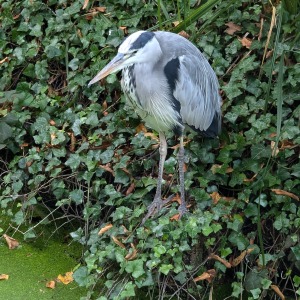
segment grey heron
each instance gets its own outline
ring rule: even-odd
[[[184,177],[184,150],[183,135],[185,127],[190,127],[206,137],[214,137],[219,134],[221,125],[221,100],[219,94],[219,85],[216,75],[205,57],[192,43],[182,36],[173,33],[160,31],[154,32],[138,31],[126,38],[119,48],[116,56],[89,82],[88,87],[111,74],[122,70],[122,78],[121,85],[128,103],[146,123],[150,127],[159,133],[160,144],[159,151],[160,156],[156,194],[152,203],[148,208],[148,211],[142,222],[161,209],[164,203],[162,199],[162,181],[164,164],[167,152],[167,144],[165,134],[170,131],[179,136],[180,144],[178,155],[178,162],[181,202],[178,209],[180,218],[187,210],[185,198]]]

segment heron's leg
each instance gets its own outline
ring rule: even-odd
[[[148,211],[147,215],[143,218],[142,224],[152,215],[161,209],[163,205],[164,201],[163,202],[161,197],[162,183],[163,173],[164,167],[164,163],[166,158],[167,152],[167,144],[165,136],[162,132],[159,133],[160,143],[159,151],[160,155],[159,166],[158,174],[157,187],[155,196],[153,201],[149,207],[148,206]]]
[[[178,210],[179,210],[180,218],[185,212],[186,214],[187,210],[185,199],[185,194],[184,175],[184,151],[183,136],[181,136],[180,139],[180,146],[178,154],[178,158],[179,174],[180,187],[181,199],[181,203]]]

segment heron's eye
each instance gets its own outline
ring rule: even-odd
[[[130,52],[126,54],[125,53],[125,57],[126,59],[131,57],[135,55],[136,54],[138,50],[134,50]]]

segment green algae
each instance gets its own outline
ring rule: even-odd
[[[46,283],[51,280],[55,280],[59,274],[64,274],[74,269],[78,263],[78,258],[80,258],[82,247],[78,244],[69,244],[65,243],[62,236],[50,235],[51,227],[44,228],[43,235],[33,241],[28,242],[23,240],[21,235],[12,236],[20,241],[20,247],[9,251],[7,244],[3,238],[0,239],[0,274],[5,274],[9,275],[9,280],[0,280],[0,300],[46,300],[50,299],[61,300],[73,300],[80,299],[80,297],[85,296],[87,292],[85,288],[80,288],[75,282],[65,285],[57,281],[55,289],[50,289],[46,287]]]

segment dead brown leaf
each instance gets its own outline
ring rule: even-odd
[[[288,149],[292,149],[298,146],[296,145],[291,141],[287,140],[283,140],[282,142],[281,140],[280,147],[279,149],[282,150]]]
[[[5,234],[3,236],[7,243],[10,250],[17,248],[19,246],[19,242],[15,239]]]
[[[253,248],[249,248],[249,249],[242,251],[240,255],[234,259],[232,260],[231,265],[233,267],[237,266],[238,265],[242,262],[246,255],[247,255],[253,251],[255,249]]]
[[[243,46],[247,48],[248,49],[250,49],[252,42],[252,40],[251,40],[244,36],[244,37],[240,39],[239,37],[239,40]]]
[[[274,285],[271,285],[271,289],[275,291],[274,292],[282,299],[280,300],[285,300],[285,296],[283,294],[280,290],[278,286]]]
[[[134,260],[137,256],[138,251],[137,250],[135,247],[135,246],[132,242],[131,244],[131,248],[128,253],[125,257],[126,260]]]
[[[9,279],[9,275],[5,274],[0,274],[0,280],[8,280]]]
[[[206,280],[210,283],[213,279],[215,277],[216,273],[215,269],[212,269],[208,270],[199,276],[195,278],[194,277],[194,282]]]
[[[128,34],[128,30],[126,26],[120,26],[119,29],[121,29],[124,33],[126,36]]]
[[[135,187],[135,183],[131,183],[131,184],[126,191],[125,194],[127,196],[132,193]]]
[[[65,275],[63,275],[59,274],[57,278],[58,281],[61,282],[66,285],[73,281],[74,280],[73,277],[73,272],[66,272]]]
[[[257,176],[257,174],[254,174],[251,178],[246,178],[242,180],[245,182],[253,182]]]
[[[53,280],[46,282],[46,287],[49,288],[54,289],[56,284],[57,283]]]
[[[125,249],[126,248],[124,244],[117,239],[116,237],[112,236],[113,241],[119,246],[120,246],[120,247]]]
[[[216,175],[217,170],[222,168],[224,166],[219,164],[215,164],[213,165],[212,165],[211,169],[210,169],[214,175],[215,173]],[[231,173],[233,172],[233,168],[230,167],[226,168],[225,174],[226,173]]]
[[[272,157],[276,157],[279,152],[278,146],[276,146],[276,142],[275,141],[271,141],[271,146],[270,144],[272,152],[272,154],[271,152]]]
[[[154,133],[150,132],[147,132],[143,134],[145,135],[143,136],[150,137],[152,140],[159,141],[159,139]]]
[[[179,143],[169,148],[175,150],[179,148],[180,147],[180,143]],[[185,146],[191,141],[189,140],[183,142],[183,146]]]
[[[170,216],[170,221],[178,221],[180,218],[180,214],[178,213],[176,214],[171,217]]]
[[[84,9],[88,6],[89,2],[89,0],[85,0],[83,5],[82,9]]]
[[[221,198],[220,194],[218,192],[214,192],[210,194],[211,198],[212,198],[213,204],[217,204]]]
[[[69,134],[71,141],[69,149],[72,153],[73,152],[75,151],[76,140],[77,141],[73,131]]]
[[[180,31],[178,34],[183,37],[187,39],[189,39],[190,35],[185,31]]]
[[[55,133],[51,133],[50,135],[51,141],[51,145],[53,141],[56,141],[54,140],[58,137],[57,136]]]
[[[231,268],[231,264],[226,260],[213,253],[209,255],[208,258],[209,259],[213,259],[218,261],[223,264],[228,268]]]
[[[147,129],[143,123],[141,123],[136,127],[136,131],[137,133],[142,132],[146,133],[147,131]]]
[[[276,24],[276,10],[275,6],[272,6],[272,17],[271,19],[269,31],[267,36],[267,40],[265,46],[262,60],[261,65],[262,67],[264,62],[264,61],[266,57],[267,52],[273,30],[273,29]]]
[[[111,168],[109,163],[105,165],[99,165],[100,168],[105,169],[103,170],[110,172],[114,177],[114,172]]]
[[[3,58],[5,59],[0,60],[0,64],[2,64],[9,61],[9,58],[7,57]]]
[[[17,20],[20,16],[21,14],[18,14],[12,17],[14,18],[12,19]]]
[[[99,12],[91,10],[91,12],[87,13],[85,16],[86,20],[90,21],[91,20],[97,15],[98,15]]]
[[[123,225],[120,226],[123,228],[125,234],[129,235],[130,233],[130,231]]]
[[[237,31],[241,31],[241,26],[238,25],[232,22],[227,22],[229,23],[225,23],[225,26],[226,24],[228,28],[225,31],[227,34],[232,35]]]
[[[278,195],[282,195],[287,196],[295,200],[299,201],[300,199],[298,196],[290,192],[288,192],[284,190],[278,189],[271,189],[271,191]]]
[[[103,234],[111,228],[114,226],[110,223],[111,224],[108,224],[102,228],[100,230],[98,233],[98,235],[102,235]]]
[[[99,12],[104,13],[106,12],[106,7],[102,6],[98,7],[94,7],[95,10]]]

